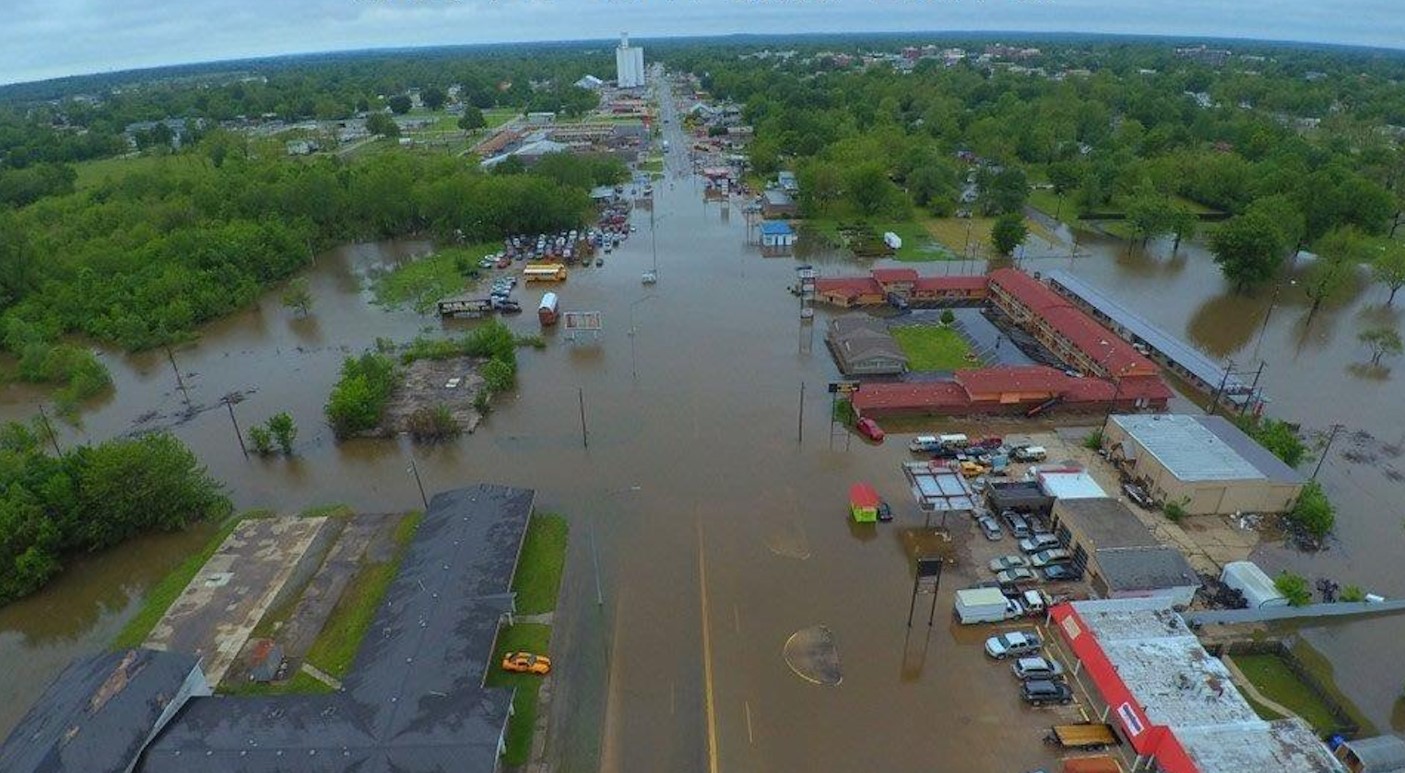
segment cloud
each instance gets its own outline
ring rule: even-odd
[[[745,33],[761,35],[822,32],[960,30],[1071,31],[1257,38],[1402,47],[1395,0],[1357,0],[1349,4],[1302,0],[1181,0],[1175,4],[1108,0],[180,0],[8,0],[5,25],[0,25],[0,82],[14,82],[85,73],[225,59],[367,48],[612,38],[626,29],[636,38]]]

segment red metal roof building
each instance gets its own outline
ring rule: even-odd
[[[1136,753],[1138,766],[1169,773],[1344,773],[1344,769],[1306,723],[1297,718],[1263,721],[1239,692],[1225,664],[1208,653],[1164,597],[1071,602],[1053,606],[1049,612],[1062,644],[1071,651],[1074,662],[1067,664],[1093,698],[1092,710],[1107,722],[1114,724]]]
[[[853,406],[860,415],[877,417],[902,414],[963,415],[1005,413],[1025,413],[1058,405],[1068,409],[1088,411],[1123,410],[1164,410],[1172,393],[1158,377],[1122,378],[1120,383],[1096,378],[1071,376],[1050,366],[1004,366],[956,371],[952,380],[920,382],[866,383],[851,397]]]
[[[869,277],[851,277],[817,278],[816,293],[820,301],[843,307],[884,304],[887,293],[893,293],[910,301],[981,302],[987,297],[988,281],[984,275],[966,276],[944,276],[922,277],[913,269],[892,268],[888,269],[874,269]]]

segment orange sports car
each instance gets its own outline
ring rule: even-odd
[[[502,665],[503,669],[510,672],[544,675],[550,672],[551,664],[549,657],[524,652],[509,652],[504,655]]]

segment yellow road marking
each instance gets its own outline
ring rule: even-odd
[[[709,606],[706,573],[706,567],[701,518],[697,519],[699,572],[704,659],[705,699],[707,718],[709,765],[709,773],[718,773],[718,745],[716,727],[709,615]]]

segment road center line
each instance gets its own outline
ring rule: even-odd
[[[712,660],[709,615],[709,607],[703,534],[700,517],[696,522],[698,535],[698,563],[699,573],[704,663],[704,681],[710,773],[718,773],[718,748],[715,713]]]

